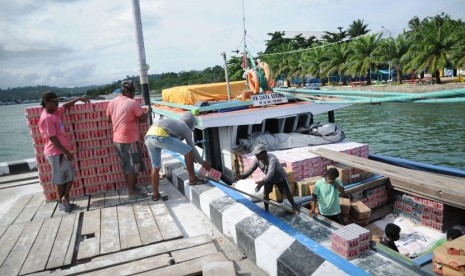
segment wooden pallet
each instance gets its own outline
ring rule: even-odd
[[[162,200],[153,203],[150,199],[127,203],[125,194],[120,197],[120,193],[113,191],[95,197],[91,196],[75,201],[81,203],[82,209],[69,214],[59,210],[56,203],[45,203],[41,193],[21,197],[1,220],[0,229],[0,275],[21,275],[74,265],[79,262],[91,260],[97,257],[182,238],[182,233]]]

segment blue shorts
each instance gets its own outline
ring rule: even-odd
[[[145,139],[145,144],[148,150],[149,154],[151,160],[152,168],[161,168],[161,149],[169,150],[184,155],[192,151],[191,147],[178,139],[169,136],[165,137],[148,135]]]

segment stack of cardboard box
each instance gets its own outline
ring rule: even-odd
[[[449,241],[442,245],[436,248],[433,252],[433,271],[441,275],[454,276],[465,276],[465,235],[451,241]]]
[[[351,203],[351,206],[349,218],[349,222],[352,222],[357,224],[361,226],[367,226],[369,223],[371,213],[371,209],[365,205],[362,201],[355,201]]]
[[[71,151],[74,156],[72,163],[75,171],[75,175],[70,195],[73,198],[102,192],[110,190],[127,188],[120,161],[112,141],[112,125],[106,118],[106,107],[110,101],[97,101],[85,104],[76,104],[63,114],[61,118],[68,140],[72,147]],[[51,168],[43,153],[45,141],[39,132],[38,125],[42,107],[27,107],[25,111],[33,140],[39,174],[39,179],[43,189],[44,196],[46,201],[56,200],[55,188],[51,183]],[[150,184],[150,159],[145,146],[141,143],[146,170],[138,175],[137,185],[145,185]],[[149,121],[139,123],[139,135],[142,140],[149,127]],[[137,101],[142,104],[142,98],[138,97]]]
[[[361,252],[369,250],[369,243],[371,239],[370,231],[366,229],[355,224],[349,224],[335,231],[331,235],[331,248],[339,255],[349,260],[359,257]]]

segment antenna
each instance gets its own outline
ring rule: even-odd
[[[242,4],[243,20],[243,33],[244,31],[243,38],[244,45],[243,56],[243,65],[244,69],[248,67],[247,57],[246,42],[246,34],[245,19],[245,15],[244,0],[242,0]]]

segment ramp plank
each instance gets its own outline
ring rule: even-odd
[[[43,220],[38,220],[36,221],[28,222],[25,228],[13,248],[0,268],[0,275],[17,275],[19,272],[34,242],[38,234],[43,223]]]
[[[142,201],[134,204],[133,203],[133,207],[141,239],[143,245],[158,242],[164,240],[159,230],[152,213],[149,206],[148,207],[147,201]]]
[[[74,229],[78,227],[75,224],[76,216],[80,216],[77,214],[72,214],[72,215],[61,217],[60,225],[58,231],[46,268],[49,269],[63,266],[72,263],[70,262],[65,262],[65,260],[68,250],[71,244],[73,249],[75,244],[76,236]]]
[[[90,196],[89,209],[89,210],[93,210],[103,208],[105,203],[104,194],[102,193],[98,193]]]
[[[89,276],[92,275],[98,276],[103,275],[113,275],[111,276],[120,275],[131,275],[148,271],[153,270],[164,267],[169,266],[172,259],[168,254],[163,254],[157,256],[151,257],[131,262],[114,266],[104,269],[91,272],[85,274]]]
[[[105,198],[104,202],[104,206],[106,207],[110,207],[115,206],[120,204],[119,195],[118,191],[116,190],[113,190],[105,192],[104,197]]]
[[[87,211],[89,207],[89,200],[90,196],[85,196],[81,197],[75,198],[73,200],[73,203],[79,205],[79,211]]]
[[[2,218],[0,221],[0,225],[3,226],[7,226],[13,223],[19,215],[23,210],[25,206],[29,203],[33,196],[34,195],[30,194],[28,195],[24,195],[19,198],[11,207],[8,211]]]
[[[174,240],[161,243],[153,244],[128,250],[118,252],[93,258],[91,262],[81,264],[62,271],[57,271],[54,275],[75,275],[93,271],[113,266],[116,263],[127,263],[149,257],[167,253],[173,251],[213,242],[207,234],[197,236],[178,240]],[[162,275],[161,273],[156,275]]]
[[[7,226],[0,226],[0,238],[1,238],[3,234],[8,228]]]
[[[41,271],[45,269],[47,262],[49,256],[54,243],[57,232],[60,225],[61,219],[60,217],[45,219],[38,235],[20,271],[20,274],[28,274],[34,272]]]
[[[122,189],[118,191],[120,199],[120,203],[121,205],[126,204],[127,204],[131,203],[128,198],[128,193],[127,189]]]
[[[206,256],[188,261],[178,264],[147,272],[139,274],[137,274],[141,276],[158,275],[170,276],[171,275],[175,276],[180,275],[202,275],[202,266],[209,263],[214,262],[227,261],[227,259],[223,253],[219,252],[212,255]]]
[[[142,244],[139,234],[135,217],[133,210],[132,205],[121,205],[117,206],[118,220],[119,229],[120,235],[120,245],[121,249],[124,249],[141,246]]]
[[[118,224],[117,213],[116,207],[109,207],[101,209],[101,222],[100,245],[100,254],[105,254],[118,251],[120,250],[120,245]]]
[[[174,259],[175,263],[179,263],[198,258],[216,253],[218,251],[214,244],[212,243],[207,243],[209,244],[200,245],[198,246],[185,249],[172,252],[171,253],[171,254]]]
[[[0,239],[0,265],[3,264],[3,263],[9,254],[11,250],[20,236],[27,224],[25,223],[21,223],[23,224],[14,224],[8,227],[7,228],[7,229]]]
[[[169,212],[165,204],[161,200],[158,202],[149,204],[151,209],[154,216],[160,232],[164,240],[169,240],[183,237],[182,233],[178,226]]]
[[[233,262],[229,261],[223,261],[219,262],[212,262],[205,264],[202,265],[202,275],[205,276],[234,276],[236,275]]]
[[[437,200],[441,202],[461,208],[465,208],[465,189],[462,189],[463,184],[463,180],[439,175],[422,171],[413,170],[391,165],[344,153],[334,151],[322,148],[309,151],[325,158],[368,171],[373,172],[389,177],[392,186],[406,191]]]
[[[89,211],[84,213],[81,234],[83,236],[84,240],[80,242],[78,254],[77,259],[79,260],[95,256],[99,254],[100,248],[100,208],[95,210]]]
[[[19,223],[31,221],[34,216],[39,208],[42,204],[44,200],[43,201],[43,196],[40,192],[35,194],[34,193],[32,198],[26,206],[25,206],[23,210],[20,214],[16,219],[14,223]]]
[[[33,219],[35,220],[38,219],[42,219],[51,218],[54,212],[57,207],[57,202],[51,202],[47,203],[47,202],[43,200]]]

